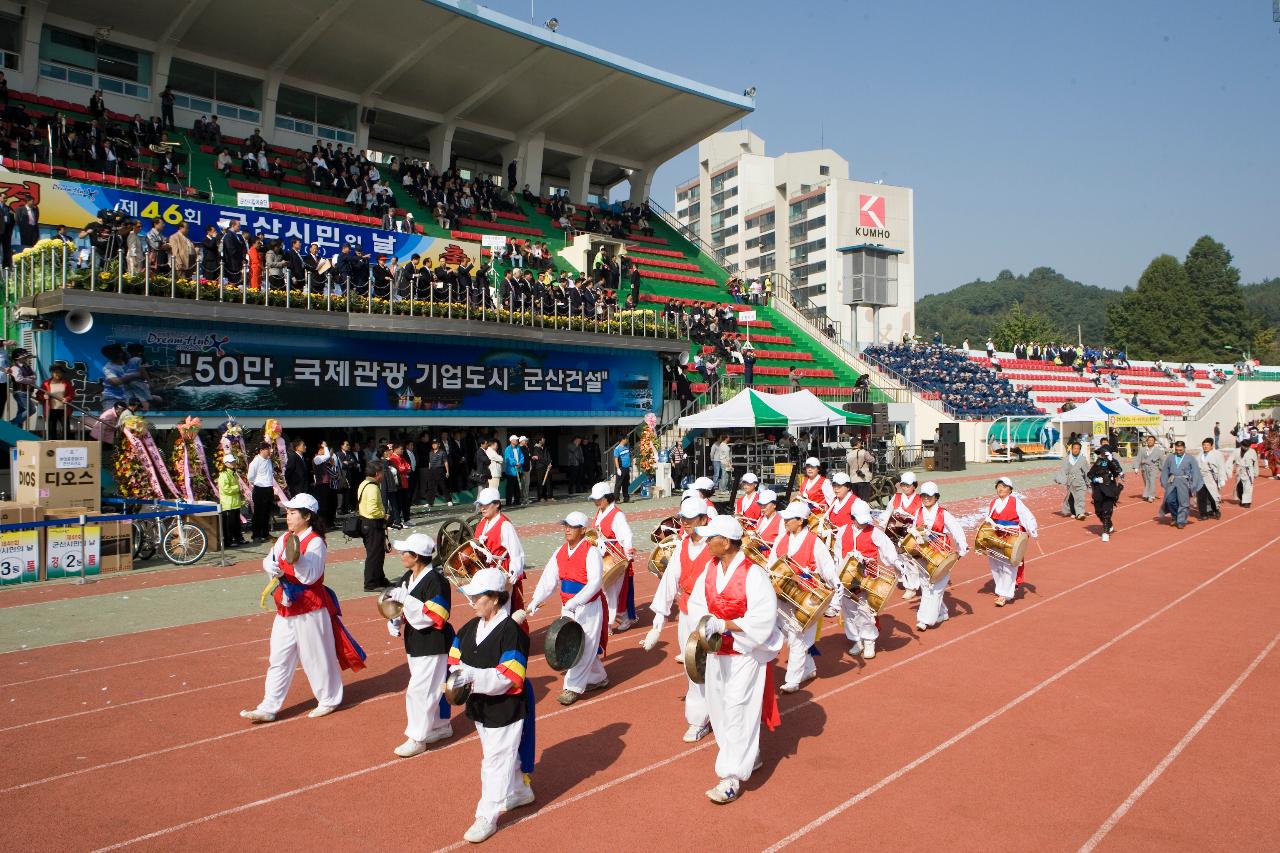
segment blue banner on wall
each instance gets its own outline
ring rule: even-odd
[[[63,362],[69,369],[83,406],[105,408],[116,398],[137,397],[159,413],[177,415],[229,412],[248,415],[401,415],[407,418],[476,416],[594,418],[637,418],[661,405],[661,365],[655,353],[584,347],[554,347],[533,343],[418,335],[386,335],[290,329],[247,324],[208,323],[95,314],[92,327],[83,334],[71,334],[60,320],[54,323],[53,363]],[[130,377],[124,384],[103,386],[104,368],[117,378]],[[108,368],[107,353],[115,354],[115,363]]]

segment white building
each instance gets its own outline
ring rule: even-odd
[[[914,331],[914,290],[913,189],[849,179],[849,163],[831,148],[767,156],[764,140],[747,130],[719,132],[699,143],[699,175],[676,186],[674,217],[715,251],[732,271],[747,278],[772,274],[780,284],[788,282],[798,303],[812,302],[840,325],[841,337],[857,348],[878,340],[900,339],[904,331]],[[884,303],[878,312],[870,306],[852,307],[850,303],[873,299]]]

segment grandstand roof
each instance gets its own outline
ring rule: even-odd
[[[663,161],[754,110],[754,100],[679,77],[464,0],[290,0],[271,4],[254,0],[192,0],[176,6],[171,0],[143,0],[113,5],[104,19],[102,0],[50,0],[48,16],[113,26],[113,40],[130,37],[173,49],[177,56],[214,57],[281,76],[289,84],[316,84],[381,111],[371,136],[421,147],[430,128],[451,119],[459,128],[454,138],[454,152],[490,161],[505,143],[529,133],[546,132],[547,167],[594,152],[593,182],[609,184],[624,178],[626,169]]]

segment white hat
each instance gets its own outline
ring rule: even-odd
[[[486,593],[506,591],[507,576],[502,570],[494,568],[486,568],[475,573],[468,584],[459,590],[468,597],[475,597]]]
[[[777,494],[772,489],[762,489],[758,494],[758,502],[761,504],[776,503],[777,499]]]
[[[594,484],[591,489],[590,496],[590,500],[597,500],[614,494],[614,488],[608,480]]]
[[[716,536],[721,536],[731,540],[740,541],[743,536],[743,529],[737,520],[727,515],[719,515],[714,517],[705,525],[696,528],[696,533],[703,538],[708,538]]]
[[[693,519],[698,517],[707,515],[706,503],[700,498],[690,497],[686,497],[681,503],[678,514],[682,517],[688,519]]]
[[[509,436],[508,440],[510,441],[519,442],[520,438],[520,436],[513,434]]]
[[[527,442],[529,437],[522,435],[520,436],[519,437],[519,441],[522,442]]]
[[[927,481],[920,486],[919,493],[924,496],[939,496],[939,489],[936,483],[932,481]]]
[[[396,551],[411,553],[424,557],[430,557],[434,555],[437,543],[428,535],[423,533],[413,533],[402,541],[393,541],[392,546]]]
[[[843,472],[836,472],[831,478],[832,485],[850,485],[851,480],[847,473]]]
[[[808,457],[804,463],[804,467],[812,467],[816,468],[820,467],[820,461],[815,457]]]
[[[692,488],[701,491],[715,491],[716,487],[714,482],[708,477],[703,476],[696,479],[692,484]]]
[[[1002,476],[997,479],[997,484],[1003,484],[1007,486],[1012,489],[1014,485],[1012,479],[1006,476]]]
[[[484,506],[489,504],[501,502],[501,496],[497,488],[487,487],[480,490],[475,500],[476,506]]]
[[[740,482],[745,483],[759,483],[759,479],[757,475],[751,472],[746,472],[741,478]]]
[[[872,515],[869,505],[864,502],[859,505],[855,505],[852,510],[852,515],[855,522],[861,525],[869,525],[872,521]]]
[[[917,483],[917,478],[914,472],[906,471],[901,474],[899,482],[902,484],[909,484],[913,485]]]
[[[795,519],[807,519],[810,514],[809,507],[805,504],[797,501],[791,503],[781,511],[780,515],[784,520]]]
[[[299,493],[283,504],[286,509],[304,509],[314,513],[319,512],[319,505],[317,499],[306,493]]]
[[[588,521],[586,515],[579,511],[572,511],[566,515],[561,524],[566,526],[582,528],[587,526]]]

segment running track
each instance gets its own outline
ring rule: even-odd
[[[1177,530],[1153,522],[1153,506],[1127,497],[1116,515],[1118,535],[1101,544],[1095,523],[1056,518],[1057,495],[1032,493],[1031,503],[1043,522],[1039,548],[1032,546],[1025,594],[1010,608],[992,608],[986,560],[971,554],[953,572],[949,623],[916,635],[912,603],[896,600],[887,613],[893,629],[873,662],[849,659],[838,631],[824,631],[818,677],[797,694],[781,697],[784,725],[761,739],[765,764],[733,806],[715,807],[701,793],[713,784],[714,742],[681,743],[683,675],[671,658],[672,627],[652,654],[639,649],[642,629],[612,638],[607,663],[612,686],[566,709],[553,702],[560,686],[539,655],[528,668],[539,698],[537,804],[507,816],[488,849],[693,849],[837,849],[854,839],[891,838],[948,850],[1264,850],[1280,828],[1271,792],[1280,786],[1280,751],[1271,729],[1280,683],[1274,556],[1280,541],[1280,487],[1260,482],[1251,511],[1228,503],[1224,519]],[[301,676],[278,723],[251,727],[235,715],[259,699],[271,617],[259,615],[0,655],[1,721],[0,791],[6,798],[11,849],[66,850],[387,849],[406,844],[428,850],[458,848],[478,794],[479,747],[465,720],[455,720],[455,738],[412,760],[396,759],[390,750],[403,739],[404,655],[364,598],[347,602],[348,624],[369,653],[368,669],[347,680],[347,707],[320,721],[304,717],[314,702]],[[638,573],[638,599],[647,603],[655,581]],[[532,619],[536,638],[555,615],[552,607]],[[455,599],[458,624],[470,612]]]

